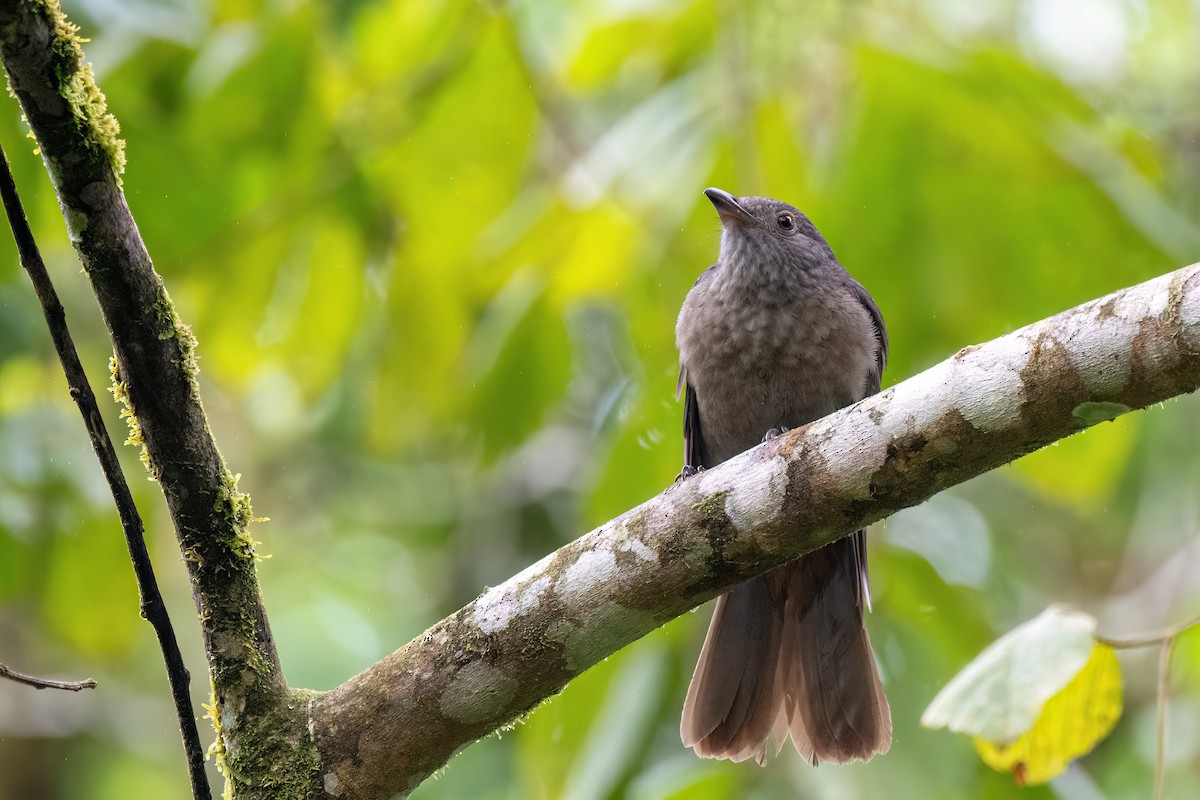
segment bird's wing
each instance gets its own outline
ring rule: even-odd
[[[699,467],[709,466],[705,461],[703,439],[701,430],[698,400],[695,390],[692,386],[686,383],[686,371],[681,367],[679,382],[684,389],[684,416],[683,425],[684,461],[686,466]]]
[[[887,365],[889,343],[886,327],[880,310],[868,291],[858,282],[851,279],[849,284],[850,292],[869,314],[872,322],[877,343],[876,360],[876,368],[868,375],[864,397],[880,392],[882,375]]]
[[[889,342],[881,311],[869,293],[861,284],[851,279],[850,290],[853,295],[868,313],[871,319],[877,344],[875,367],[868,373],[864,388],[864,397],[880,392],[881,380],[887,363]],[[865,530],[861,530],[852,535],[854,558],[857,564],[859,577],[859,606],[869,611],[871,607],[866,535]]]
[[[701,429],[698,398],[694,389],[688,382],[686,366],[681,365],[676,388],[676,398],[684,390],[684,465],[699,468],[714,466],[706,462],[705,448]],[[713,264],[702,272],[697,278],[689,292],[689,299],[715,276],[720,264]]]

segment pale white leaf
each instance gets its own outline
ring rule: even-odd
[[[990,645],[947,684],[926,709],[921,721],[925,727],[936,728],[944,727],[1001,745],[1014,741],[1031,728],[1047,700],[1063,688],[1087,663],[1095,641],[1096,620],[1090,614],[1052,605],[1036,618],[1018,627]]]

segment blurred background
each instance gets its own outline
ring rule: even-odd
[[[888,386],[956,352],[1089,299],[1200,260],[1200,4],[1187,0],[875,0],[747,3],[734,0],[427,1],[65,0],[128,144],[127,199],[181,314],[199,337],[204,399],[219,444],[261,517],[262,586],[290,683],[327,690],[554,548],[665,488],[681,466],[673,320],[691,282],[716,256],[719,226],[702,188],[782,197],[806,211],[882,308],[893,340]],[[678,713],[709,617],[706,608],[675,621],[597,666],[514,728],[470,747],[413,797],[444,798],[1012,798],[1020,790],[979,762],[967,738],[919,727],[918,716],[940,687],[991,640],[1056,601],[1093,611],[1109,636],[1155,629],[1200,608],[1198,399],[1190,396],[1097,428],[902,513],[871,530],[875,609],[869,623],[896,718],[893,751],[865,766],[809,768],[789,748],[766,768],[700,761],[678,743]],[[155,639],[142,619],[116,516],[5,226],[0,243],[0,662],[37,675],[98,679],[101,688],[75,696],[0,682],[0,798],[188,798],[182,753]],[[95,387],[107,386],[107,337],[15,102],[0,103],[0,133]],[[1127,710],[1112,736],[1050,786],[1024,791],[1025,798],[1148,798],[1154,757],[1154,652],[1124,652]],[[196,704],[208,698],[193,607],[162,497],[128,447],[123,454],[190,667]],[[1200,634],[1178,643],[1171,684],[1168,798],[1200,794]],[[124,435],[115,405],[106,405],[110,431]]]

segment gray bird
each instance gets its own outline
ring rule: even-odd
[[[722,231],[718,262],[699,277],[682,306],[675,331],[681,361],[680,388],[685,387],[684,415],[685,477],[702,468],[712,467],[781,432],[813,421],[879,391],[889,347],[881,312],[867,291],[847,273],[810,220],[789,204],[763,197],[737,197],[712,187],[705,191],[721,219]],[[862,616],[869,600],[865,531],[860,531],[740,585],[719,598],[684,705],[681,726],[682,742],[704,757],[765,761],[768,737],[775,742],[777,754],[789,732],[798,752],[813,763],[861,761],[888,750],[891,742],[891,716]]]

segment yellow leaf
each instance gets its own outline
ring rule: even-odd
[[[1011,744],[1005,745],[974,738],[975,745],[984,762],[998,771],[1011,773],[1020,785],[1035,785],[1044,783],[1062,772],[1070,761],[1088,752],[1112,730],[1122,711],[1122,688],[1119,662],[1113,649],[1105,644],[1096,644],[1087,663],[1069,683],[1046,702],[1032,728]]]

